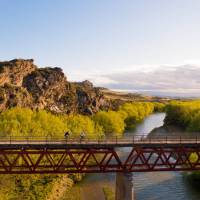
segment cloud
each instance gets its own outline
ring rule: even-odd
[[[112,89],[133,91],[137,91],[143,93],[151,94],[155,95],[176,96],[196,96],[194,97],[200,96],[200,65],[198,66],[194,64],[184,64],[186,65],[173,66],[167,65],[163,65],[156,69],[152,70],[132,71],[133,70],[111,73],[97,76],[89,78],[97,85],[103,86]]]

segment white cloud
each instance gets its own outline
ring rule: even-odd
[[[91,76],[88,78],[97,85],[107,87],[113,89],[136,91],[144,93],[160,95],[181,96],[200,96],[200,65],[194,64],[185,64],[177,66],[173,65],[163,65],[159,67],[150,68],[150,70],[148,70],[147,66],[142,68],[142,70],[133,70],[133,69],[117,72],[95,76]]]

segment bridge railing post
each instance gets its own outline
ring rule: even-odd
[[[11,135],[10,137],[10,145],[11,143]]]
[[[198,139],[196,135],[196,145],[198,143]]]

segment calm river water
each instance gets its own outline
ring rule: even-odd
[[[134,181],[134,188],[136,200],[200,200],[200,191],[194,189],[187,181],[182,173],[178,172],[148,172],[144,173],[133,173]],[[108,186],[114,189],[115,183],[115,174],[113,173],[111,174],[94,174],[88,175],[80,186],[83,200],[104,200],[104,196],[102,188],[105,186]],[[158,114],[153,114],[147,117],[142,123],[138,125],[135,131],[125,133],[126,136],[131,136],[134,134],[141,134],[146,135],[155,128],[163,125],[163,121],[165,117],[165,113],[156,113]],[[124,150],[127,151],[127,149]]]

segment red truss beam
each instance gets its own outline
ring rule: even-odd
[[[182,146],[174,147],[133,147],[129,153],[124,153],[125,155],[121,156],[121,154],[113,148],[96,149],[92,148],[84,149],[42,149],[38,150],[34,149],[0,149],[0,174],[28,174],[61,173],[86,173],[125,172],[138,172],[161,171],[189,171],[200,170],[200,147],[197,146],[193,147],[186,147]],[[193,159],[190,158],[193,153]]]

